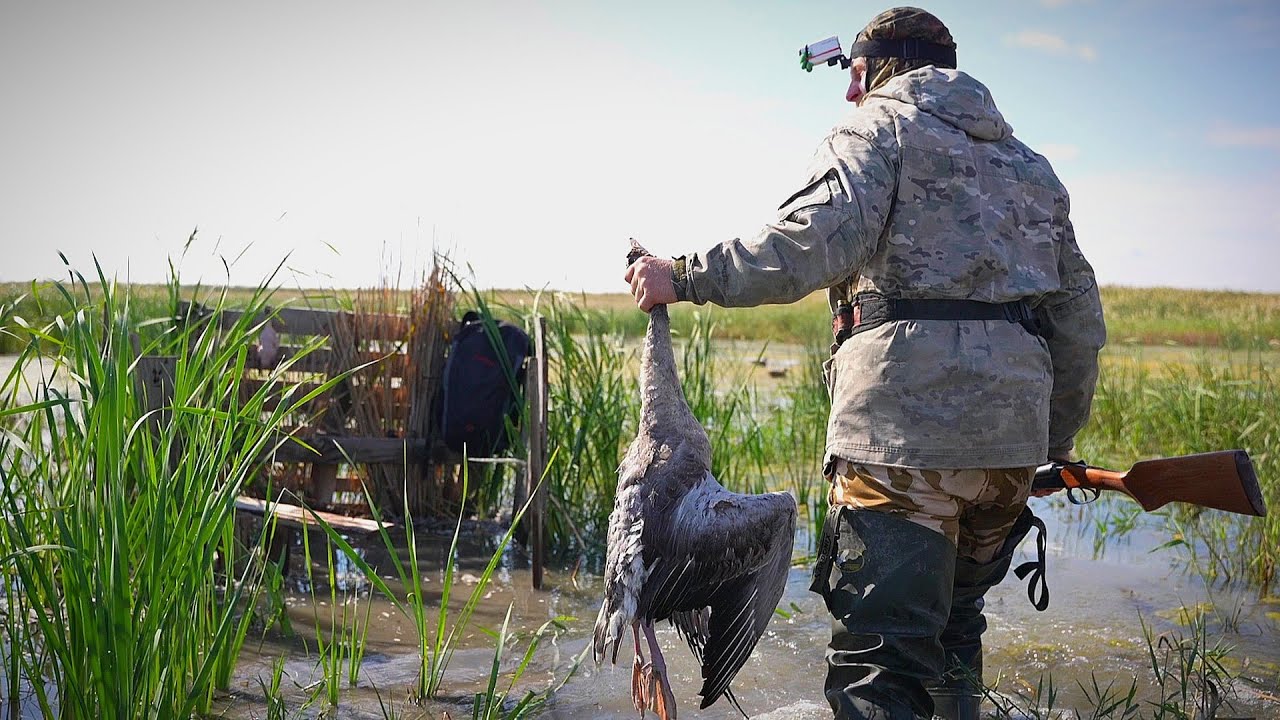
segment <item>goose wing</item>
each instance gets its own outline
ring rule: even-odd
[[[748,657],[765,629],[782,594],[789,570],[797,507],[789,494],[743,495],[727,491],[708,473],[679,500],[672,512],[648,520],[644,529],[644,553],[649,572],[640,603],[644,617],[653,620],[671,619],[703,666],[702,708],[708,707],[722,694]]]

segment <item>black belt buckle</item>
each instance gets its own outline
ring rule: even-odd
[[[1032,335],[1048,338],[1051,334],[1046,335],[1046,326],[1041,320],[1041,314],[1033,310],[1025,300],[1020,300],[1003,304],[1004,317],[1010,322],[1016,322]]]

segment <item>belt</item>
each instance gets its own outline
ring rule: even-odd
[[[853,335],[869,330],[889,322],[903,320],[947,320],[956,321],[1001,320],[1019,324],[1031,334],[1050,340],[1053,333],[1046,314],[1032,308],[1026,299],[1003,303],[988,303],[974,300],[952,299],[916,299],[894,298],[873,292],[860,292],[855,295],[851,304],[840,305],[833,319],[833,331],[837,345]]]

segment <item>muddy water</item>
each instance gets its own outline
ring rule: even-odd
[[[1222,716],[1280,718],[1280,599],[1259,599],[1256,592],[1230,585],[1211,586],[1186,567],[1177,549],[1154,550],[1166,540],[1156,517],[1096,549],[1095,521],[1125,509],[1120,503],[1074,508],[1054,499],[1032,501],[1048,525],[1049,609],[1040,614],[1027,601],[1025,585],[1012,577],[989,595],[987,681],[1012,697],[1030,693],[1042,676],[1051,675],[1059,694],[1055,707],[1086,710],[1094,706],[1081,686],[1092,688],[1092,679],[1126,689],[1136,678],[1141,698],[1158,695],[1140,619],[1155,633],[1190,634],[1178,609],[1197,606],[1205,610],[1210,645],[1220,641],[1234,646],[1226,665],[1243,675],[1228,692],[1234,706],[1219,711]],[[777,617],[733,685],[740,702],[752,716],[783,718],[830,717],[822,703],[823,649],[831,630],[821,599],[809,592],[807,567],[792,570],[781,606],[791,617]],[[384,717],[378,701],[395,704],[400,717],[468,716],[470,694],[483,690],[493,658],[493,639],[472,628],[446,674],[444,700],[421,708],[407,703],[406,692],[418,672],[414,630],[389,604],[375,602],[360,686],[343,692],[340,717]],[[509,604],[513,607],[513,624],[526,634],[556,616],[570,616],[565,633],[540,648],[520,687],[543,688],[562,681],[586,648],[600,595],[600,578],[556,570],[547,575],[548,591],[532,592],[522,553],[511,551],[475,617],[474,624],[497,629]],[[290,598],[293,639],[274,631],[249,642],[233,693],[221,703],[229,718],[262,716],[263,698],[257,678],[266,677],[272,658],[287,654],[285,692],[292,708],[303,704],[307,686],[321,679],[314,660],[315,610],[328,617],[327,590],[315,605],[296,578]],[[629,658],[625,646],[617,667],[596,668],[588,658],[549,702],[543,716],[557,718],[631,718]],[[688,717],[730,718],[739,716],[725,701],[695,715],[699,673],[684,645],[669,627],[659,630],[678,701]],[[450,605],[460,605],[494,546],[492,535],[472,534],[461,553],[462,575]],[[438,602],[439,572],[448,538],[440,534],[421,541],[424,567],[432,568],[428,585],[431,602]],[[367,548],[367,559],[385,573],[391,568],[382,550]],[[1028,538],[1014,564],[1034,558],[1035,542]],[[503,661],[504,673],[519,661],[520,649]],[[362,588],[357,574],[349,574],[339,584]]]

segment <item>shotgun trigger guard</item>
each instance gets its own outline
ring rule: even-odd
[[[1083,487],[1067,487],[1067,497],[1069,502],[1074,505],[1085,505],[1093,502],[1097,500],[1101,494],[1101,490],[1097,488]]]

